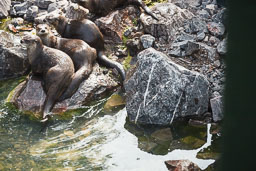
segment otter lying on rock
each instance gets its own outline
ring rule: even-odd
[[[65,92],[59,99],[59,101],[61,101],[68,98],[72,96],[79,87],[80,83],[86,79],[88,77],[92,70],[92,66],[97,56],[96,50],[90,46],[82,40],[76,39],[72,39],[62,38],[55,36],[54,35],[51,31],[50,27],[46,24],[39,24],[36,28],[36,33],[41,39],[44,45],[54,48],[58,49],[68,54],[71,58],[73,62],[75,67],[75,71],[76,71],[73,79],[68,88]]]
[[[146,13],[153,17],[154,19],[158,20],[157,18],[152,12],[145,4],[142,0],[73,0],[71,1],[77,3],[80,5],[86,8],[91,12],[97,14],[101,14],[105,15],[107,14],[115,8],[123,5],[130,4],[138,6],[144,9]]]
[[[65,38],[80,39],[84,41],[97,50],[97,53],[99,61],[100,62],[107,66],[107,67],[116,68],[117,70],[120,74],[122,78],[122,80],[125,80],[125,71],[123,67],[120,63],[113,61],[109,59],[103,54],[104,48],[104,41],[103,36],[96,24],[91,21],[87,19],[79,20],[69,19],[62,15],[56,12],[57,13],[52,13],[48,16],[46,18],[47,22],[53,25],[57,31],[61,36]]]
[[[29,62],[31,65],[32,73],[42,75],[43,79],[43,86],[46,94],[46,98],[44,103],[43,112],[43,118],[42,122],[48,120],[48,116],[51,110],[59,98],[68,87],[72,80],[74,73],[74,66],[72,61],[70,57],[65,53],[59,50],[47,47],[43,45],[41,40],[38,36],[32,35],[25,35],[21,41],[23,43],[27,46],[27,50]]]

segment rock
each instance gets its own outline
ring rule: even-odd
[[[127,78],[124,84],[127,96],[126,101],[126,107],[130,121],[141,124],[147,124],[168,125],[172,123],[173,119],[180,117],[184,117],[192,115],[200,115],[204,113],[208,110],[208,98],[209,84],[206,78],[202,75],[196,72],[190,71],[181,66],[176,64],[169,59],[166,55],[151,48],[148,48],[138,54],[138,61],[133,73],[127,74],[131,76]]]
[[[203,0],[170,0],[168,1],[182,8],[186,8],[190,6],[195,7],[199,7],[201,5],[202,1]]]
[[[165,161],[165,164],[169,171],[201,171],[201,169],[194,163],[188,160],[168,160],[170,161]]]
[[[63,112],[69,109],[73,109],[78,108],[83,105],[89,102],[100,98],[110,91],[117,87],[119,85],[108,75],[104,75],[98,64],[94,65],[93,70],[88,79],[81,83],[80,87],[72,97],[61,102],[59,102],[54,106],[53,111],[55,113]],[[26,112],[33,113],[34,116],[39,117],[38,113],[42,110],[46,95],[41,84],[41,80],[36,78],[31,77],[33,79],[29,79],[23,88],[19,89],[22,91],[16,91],[16,93],[9,97],[11,103],[15,104],[19,110]]]
[[[197,17],[193,17],[191,20],[187,20],[184,25],[185,31],[186,32],[191,34],[195,34],[199,32],[202,32],[207,33],[207,29],[206,24],[207,26],[206,22]]]
[[[104,106],[104,110],[107,111],[111,111],[115,108],[118,107],[123,106],[125,105],[125,101],[123,97],[117,94],[115,94],[111,96],[108,100]]]
[[[150,16],[142,13],[140,17],[142,24],[143,24],[145,33],[149,34],[156,38],[157,39],[162,40],[166,43],[172,43],[175,39],[176,41],[177,33],[181,27],[182,28],[184,24],[184,22],[190,19],[194,16],[191,12],[185,9],[182,9],[175,5],[171,3],[159,3],[152,7],[151,9],[156,16],[160,20],[158,21],[154,19]]]
[[[25,24],[24,23],[24,19],[20,17],[16,18],[13,18],[11,22],[15,27],[19,25]]]
[[[0,19],[5,18],[8,16],[8,11],[10,10],[11,4],[11,0],[1,0],[0,3]]]
[[[106,38],[113,42],[120,43],[123,41],[123,35],[127,27],[133,27],[134,25],[134,20],[138,20],[137,19],[140,13],[140,10],[137,8],[133,6],[129,6],[124,9],[114,11],[107,15],[108,16],[102,17],[100,18],[95,21],[96,24],[105,36],[105,38]]]
[[[89,11],[89,10],[77,4],[73,3],[71,3],[68,7],[65,15],[67,18],[79,20],[86,18],[87,18],[86,16],[88,15]]]
[[[210,99],[210,101],[212,112],[213,121],[216,122],[221,121],[223,118],[223,109],[222,96],[217,96],[217,97]]]
[[[182,57],[191,55],[199,50],[200,45],[192,41],[181,41],[183,42],[173,43],[171,49],[173,49],[169,51],[168,54],[171,55],[179,57]]]
[[[204,40],[205,36],[206,36],[204,32],[198,32],[197,35],[196,39],[199,41],[200,41]]]
[[[176,40],[177,41],[184,41],[189,40],[193,41],[194,40],[194,36],[183,32],[182,31],[181,35],[178,36]]]
[[[32,6],[30,7],[29,7],[24,17],[26,20],[30,21],[34,21],[35,17],[36,18],[39,11],[38,7],[36,6]]]
[[[201,18],[205,19],[209,19],[211,17],[208,11],[204,9],[199,11],[198,10],[198,14]]]
[[[27,13],[27,9],[33,5],[34,4],[33,0],[28,0],[24,2],[19,4],[14,5],[13,8],[16,14],[16,15],[21,17],[25,15]]]
[[[200,54],[203,54],[204,56],[205,57],[212,61],[215,61],[219,56],[217,52],[216,48],[214,48],[203,43],[198,43],[200,46]]]
[[[217,48],[217,52],[221,55],[225,55],[227,52],[227,39],[223,39],[218,45]]]
[[[166,141],[172,141],[173,139],[172,133],[170,128],[163,128],[165,129],[161,129],[156,131],[151,134],[151,137],[157,140],[158,141],[163,141],[161,142]]]
[[[142,35],[140,38],[140,40],[144,49],[146,49],[152,47],[154,43],[155,39],[154,37],[148,34],[144,34],[146,35]]]
[[[211,34],[217,37],[219,37],[223,36],[225,32],[225,28],[223,24],[221,23],[209,22],[207,25],[207,27]]]
[[[128,49],[131,56],[134,56],[135,55],[143,49],[142,44],[141,46],[140,39],[136,37],[135,38],[127,40],[126,45]]]
[[[67,7],[68,9],[69,3],[67,0],[62,0],[49,4],[48,9],[47,8],[48,13],[49,13],[58,9],[59,10],[65,10],[66,12]]]
[[[35,0],[35,5],[42,9],[48,9],[48,6],[52,3],[56,2],[56,0]]]
[[[220,40],[214,36],[211,36],[209,40],[209,42],[210,42],[212,46],[217,47],[218,43],[219,45]]]
[[[212,15],[216,12],[217,8],[217,5],[213,4],[210,4],[206,5],[205,9]]]
[[[27,53],[20,43],[21,38],[10,33],[0,30],[0,80],[18,76],[22,75],[26,72],[29,65],[27,57]]]

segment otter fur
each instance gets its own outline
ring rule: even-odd
[[[80,83],[86,79],[92,71],[92,66],[95,61],[97,56],[96,49],[90,47],[87,43],[82,40],[77,39],[73,39],[61,38],[54,35],[51,31],[50,27],[46,24],[39,24],[36,28],[36,33],[41,39],[44,45],[45,45],[49,47],[58,49],[68,54],[71,58],[74,64],[75,68],[75,74],[73,79],[68,88],[65,92],[60,98],[59,101],[61,101],[70,97],[74,94],[79,87]]]
[[[152,17],[157,20],[158,20],[154,13],[150,10],[142,0],[73,0],[71,1],[77,3],[80,5],[86,8],[91,12],[96,14],[105,15],[107,14],[114,9],[118,7],[123,5],[130,4],[138,6],[144,9],[145,12]]]
[[[27,46],[27,50],[29,62],[31,65],[32,73],[42,75],[43,81],[43,85],[46,95],[46,97],[43,108],[43,121],[48,120],[48,115],[50,115],[50,112],[59,98],[67,88],[71,82],[74,74],[74,66],[72,61],[70,57],[65,53],[59,50],[47,47],[43,45],[41,40],[38,36],[34,35],[25,35],[21,41],[23,43]]]
[[[96,24],[91,21],[87,19],[79,20],[69,19],[62,15],[58,13],[52,13],[46,17],[47,22],[54,26],[57,31],[61,36],[65,38],[80,39],[84,41],[97,50],[98,61],[108,67],[115,68],[116,68],[122,78],[122,80],[125,80],[125,71],[123,67],[120,63],[113,61],[107,58],[104,54],[104,41],[103,36]]]

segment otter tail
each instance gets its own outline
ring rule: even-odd
[[[123,67],[120,63],[113,61],[107,58],[108,57],[104,55],[102,51],[100,51],[99,53],[98,51],[98,56],[99,62],[100,62],[107,66],[107,67],[114,68],[118,71],[122,78],[122,81],[124,81],[126,77],[126,75],[125,71]]]
[[[151,10],[149,7],[147,7],[145,3],[141,0],[128,0],[128,4],[132,4],[140,7],[143,8],[144,11],[153,18],[157,20],[158,22],[159,20],[156,16]]]

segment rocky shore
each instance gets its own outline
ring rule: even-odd
[[[62,11],[66,17],[74,19],[88,18],[95,22],[104,35],[106,51],[108,57],[121,63],[127,70],[127,78],[124,83],[126,98],[126,106],[130,120],[138,124],[170,125],[175,120],[179,118],[190,118],[195,116],[204,119],[210,115],[208,122],[217,122],[222,120],[222,100],[225,77],[224,76],[225,67],[224,60],[226,52],[227,34],[224,24],[225,18],[225,8],[213,0],[197,0],[193,1],[171,0],[160,3],[154,2],[150,8],[159,20],[157,21],[134,6],[128,6],[116,9],[105,16],[97,16],[80,6],[67,0],[35,0],[13,1],[4,0],[0,4],[0,18],[13,17],[1,25],[6,24],[5,31],[0,31],[0,79],[6,79],[26,74],[29,68],[25,50],[19,42],[20,38],[25,31],[34,31],[34,25],[44,22],[44,18],[51,13]],[[93,72],[88,80],[84,81],[77,92],[68,100],[55,106],[55,110],[73,108],[77,105],[83,105],[87,102],[103,96],[106,92],[115,90],[120,84],[116,71],[103,68],[96,64]],[[10,101],[23,111],[39,112],[45,97],[40,81],[29,78],[26,82],[10,95]]]

